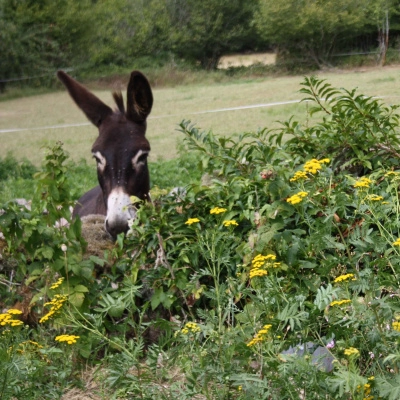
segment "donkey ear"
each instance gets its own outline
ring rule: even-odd
[[[128,119],[135,122],[144,122],[151,111],[153,103],[153,97],[151,88],[149,83],[147,79],[141,72],[137,71],[133,71],[131,75],[127,90],[127,110],[126,114]]]
[[[57,72],[57,76],[67,89],[72,98],[80,109],[84,112],[87,117],[95,126],[99,127],[104,120],[108,115],[112,114],[112,109],[105,104],[98,98],[83,86],[76,81],[66,73],[61,70]]]

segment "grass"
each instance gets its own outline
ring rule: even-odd
[[[290,101],[302,98],[298,92],[303,76],[287,76],[275,77],[267,76],[262,78],[235,78],[221,83],[191,84],[173,87],[154,88],[154,107],[148,123],[148,136],[152,145],[151,162],[160,159],[171,159],[177,156],[176,145],[182,140],[182,136],[177,130],[178,124],[184,119],[188,119],[204,130],[213,130],[215,134],[228,135],[249,131],[256,131],[261,128],[278,126],[277,121],[283,121],[294,115],[304,122],[307,116],[305,103],[216,112],[205,112],[229,108],[260,104]],[[19,132],[1,132],[2,144],[0,151],[0,157],[4,157],[10,152],[18,159],[26,158],[37,166],[43,157],[43,146],[60,140],[65,144],[65,148],[74,160],[85,159],[89,161],[91,157],[90,148],[97,134],[95,126],[87,125],[56,129],[40,128],[54,125],[86,123],[85,117],[72,101],[66,92],[62,91],[4,101],[0,113],[0,129],[22,128],[27,130]],[[383,68],[367,68],[349,71],[320,72],[320,76],[327,79],[334,85],[349,88],[358,87],[361,92],[373,96],[384,96],[387,103],[398,103],[399,71],[400,65]],[[113,104],[109,89],[94,92],[109,105]],[[126,84],[121,81],[118,88]]]

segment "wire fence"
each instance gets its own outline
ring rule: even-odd
[[[37,75],[30,76],[26,76],[4,79],[6,78],[0,78],[0,83],[5,83],[23,81],[35,79],[44,77],[48,77],[53,76],[55,79],[56,75],[56,71],[51,71],[53,72],[49,72]],[[62,70],[66,72],[70,72],[74,70],[74,68],[61,68]]]

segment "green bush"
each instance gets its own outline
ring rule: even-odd
[[[111,390],[116,398],[169,398],[190,399],[201,395],[208,399],[279,399],[294,398],[331,399],[398,399],[400,392],[399,370],[400,318],[399,290],[400,284],[400,243],[397,109],[351,91],[339,90],[315,78],[304,80],[302,90],[310,104],[309,111],[321,116],[319,122],[303,126],[293,120],[283,123],[280,130],[244,134],[235,140],[203,132],[188,122],[181,123],[188,154],[196,154],[200,172],[209,174],[208,185],[203,185],[197,181],[185,186],[185,190],[166,194],[163,190],[153,191],[152,202],[141,205],[127,235],[119,235],[111,257],[84,259],[78,221],[59,230],[54,229],[54,221],[62,216],[68,219],[69,185],[65,179],[64,156],[59,147],[55,147],[46,160],[43,171],[37,175],[38,193],[30,213],[9,204],[0,221],[7,243],[8,269],[2,271],[0,293],[4,308],[10,307],[21,294],[12,282],[12,269],[16,272],[15,282],[23,282],[36,292],[30,306],[41,316],[45,339],[52,334],[67,334],[67,354],[92,364],[102,358],[101,379],[104,390]],[[66,361],[62,367],[66,372],[62,387],[72,378]]]
[[[399,332],[398,317],[399,258],[398,185],[398,118],[396,108],[383,105],[380,101],[359,95],[354,91],[338,90],[315,78],[304,80],[303,92],[311,102],[310,111],[324,113],[321,122],[305,127],[290,119],[278,132],[261,131],[255,134],[246,134],[236,140],[215,137],[211,132],[201,132],[189,123],[181,124],[188,147],[200,153],[202,170],[214,176],[210,186],[190,185],[184,198],[162,197],[156,205],[142,206],[127,238],[126,248],[134,250],[129,259],[133,272],[154,289],[149,303],[155,308],[161,304],[175,315],[186,315],[175,335],[174,362],[180,364],[186,375],[185,394],[203,393],[209,398],[291,398],[305,393],[310,398],[370,398],[377,395],[395,400],[399,392],[397,377]]]

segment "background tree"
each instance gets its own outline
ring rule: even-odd
[[[256,31],[254,21],[254,15],[258,9],[259,0],[204,0],[200,2],[196,0],[171,0],[169,4],[169,8],[173,33],[171,37],[174,47],[174,51],[180,56],[198,61],[204,69],[215,69],[222,55],[231,52],[240,50],[251,44],[252,40],[256,40]]]
[[[331,64],[331,57],[334,51],[342,46],[347,40],[364,32],[367,24],[368,0],[356,0],[352,1],[344,0],[261,0],[261,11],[257,18],[258,29],[265,41],[277,46],[279,56],[285,60],[289,59],[296,63],[302,63],[319,67]]]
[[[87,52],[90,41],[92,22],[90,16],[90,0],[76,1],[71,0],[65,1],[59,0],[23,1],[1,0],[0,5],[0,80],[4,81],[16,78],[52,75],[55,69],[69,64],[73,60],[81,60]]]
[[[160,52],[169,50],[169,19],[165,1],[161,0],[150,0],[145,2],[141,0],[106,0],[96,4],[95,12],[95,21],[97,29],[94,33],[92,40],[96,45],[92,46],[90,53],[90,59],[94,65],[107,65],[111,64],[120,65],[132,64],[137,56],[154,55]]]
[[[400,13],[400,0],[371,0],[369,6],[369,13],[370,19],[374,24],[376,26],[378,35],[377,39],[378,43],[378,62],[383,67],[386,63],[386,58],[389,45],[389,38],[390,28],[393,22],[394,27],[398,29],[400,28],[398,17]]]

